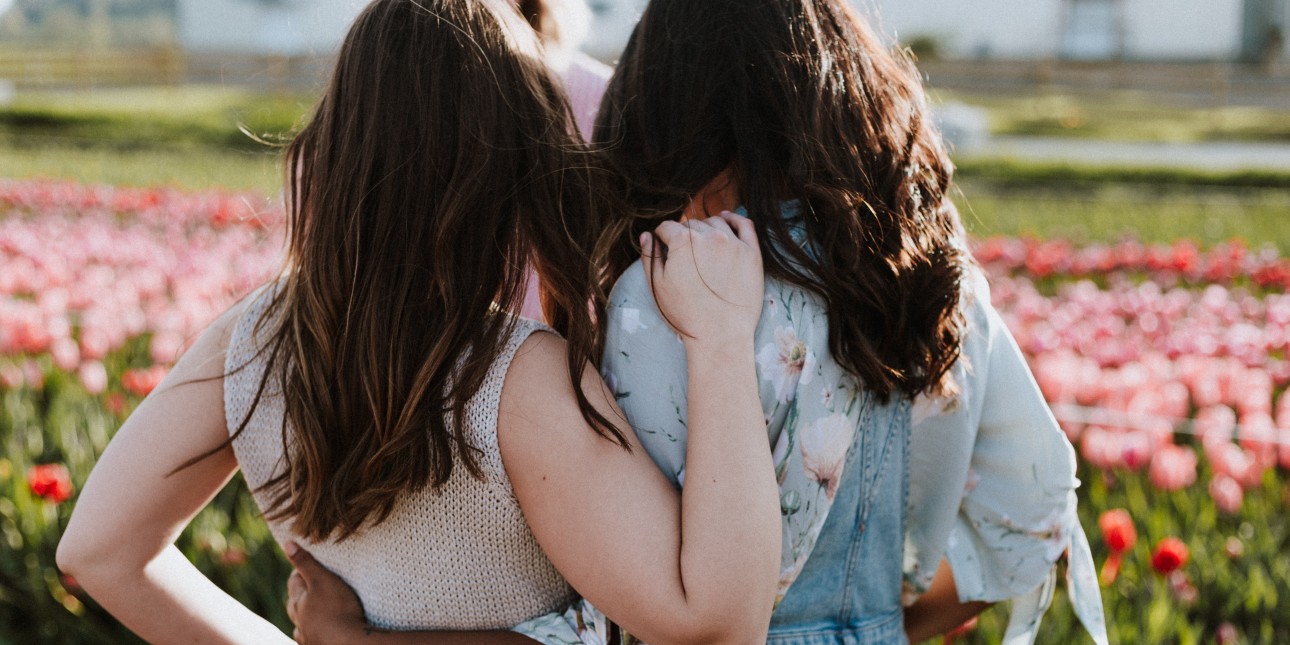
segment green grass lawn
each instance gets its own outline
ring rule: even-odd
[[[300,126],[315,100],[308,96],[259,94],[243,90],[212,86],[186,86],[170,88],[136,88],[69,92],[20,94],[12,105],[0,109],[0,140],[12,145],[76,145],[123,149],[192,146],[253,150],[261,146],[257,139],[279,140]]]
[[[1159,142],[1183,142],[1221,140],[1290,142],[1290,105],[1279,109],[1244,107],[1195,107],[1164,104],[1156,97],[1144,93],[1123,91],[1079,95],[1060,93],[1032,94],[994,94],[933,90],[932,95],[937,101],[956,101],[986,109],[992,133],[998,135],[1050,136]]]
[[[0,147],[0,178],[64,178],[88,183],[133,186],[171,185],[194,190],[216,187],[276,194],[282,186],[277,153],[269,149],[260,152],[195,148],[123,150],[66,146],[43,146],[39,147]]]
[[[281,185],[278,144],[300,126],[315,100],[309,96],[256,94],[245,90],[213,86],[189,86],[174,88],[142,88],[70,92],[21,94],[13,104],[0,110],[0,177],[58,177],[93,183],[129,185],[173,185],[194,189],[221,187],[276,193]]]
[[[1272,244],[1284,254],[1290,251],[1290,189],[1144,185],[1131,183],[1109,183],[1094,188],[1032,187],[1006,187],[965,180],[956,199],[969,230],[976,236],[1003,235],[1029,235],[1044,238],[1063,238],[1078,242],[1101,241],[1112,242],[1131,237],[1146,242],[1164,242],[1189,238],[1206,247],[1239,237],[1253,247]]]

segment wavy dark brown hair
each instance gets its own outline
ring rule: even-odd
[[[543,65],[535,36],[505,0],[376,0],[357,18],[342,47],[335,73],[312,119],[287,148],[288,218],[287,264],[267,313],[259,321],[262,350],[269,364],[257,403],[272,378],[280,378],[286,413],[283,430],[285,468],[264,487],[273,494],[267,517],[293,519],[296,532],[312,540],[343,539],[388,517],[400,495],[445,483],[456,466],[480,476],[475,448],[466,441],[467,403],[477,393],[516,323],[506,311],[519,311],[530,264],[540,276],[547,319],[567,339],[569,375],[585,417],[599,433],[625,446],[621,431],[592,409],[578,384],[586,361],[599,355],[602,341],[595,322],[604,302],[590,253],[598,232],[596,173],[580,143],[562,91]]]
[[[639,256],[635,239],[664,219],[675,219],[704,187],[727,170],[759,232],[768,274],[821,295],[828,308],[831,352],[835,359],[881,398],[953,389],[947,374],[958,356],[964,323],[958,307],[966,257],[958,214],[946,196],[953,169],[930,115],[918,75],[907,55],[884,44],[844,0],[652,0],[628,43],[603,103],[594,137],[631,211],[607,229],[608,280],[614,279]],[[780,211],[786,200],[801,200],[800,217],[788,222]],[[805,227],[807,244],[794,244],[788,231],[795,226]]]

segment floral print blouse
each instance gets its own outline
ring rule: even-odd
[[[1056,586],[1056,560],[1068,553],[1067,587],[1077,615],[1097,643],[1107,643],[1099,588],[1088,543],[1076,513],[1075,453],[1048,408],[1015,342],[992,306],[985,276],[972,270],[961,302],[968,324],[959,361],[953,371],[957,393],[953,401],[921,397],[914,402],[907,529],[903,567],[906,605],[927,589],[942,559],[949,560],[961,601],[1013,601],[1005,644],[1032,643]],[[827,313],[818,296],[777,280],[767,279],[764,310],[755,339],[761,398],[781,494],[783,545],[779,594],[781,599],[801,571],[827,516],[853,439],[876,403],[829,354]],[[652,459],[678,487],[685,483],[687,370],[683,343],[662,318],[645,281],[640,261],[623,275],[610,298],[603,376]],[[515,628],[545,643],[594,643],[607,620],[585,602],[561,616],[550,615]]]

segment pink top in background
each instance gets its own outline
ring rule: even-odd
[[[567,65],[561,73],[563,85],[571,105],[578,129],[583,138],[589,140],[591,136],[602,98],[613,69],[581,52],[575,52],[570,57]],[[521,316],[540,321],[545,321],[541,308],[536,275],[530,268],[527,291],[521,311]]]

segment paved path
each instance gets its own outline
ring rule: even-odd
[[[959,156],[966,159],[1005,158],[1051,162],[1067,162],[1084,165],[1178,167],[1220,171],[1243,170],[1267,170],[1290,171],[1290,143],[1220,142],[1174,143],[1129,142],[1037,137],[994,137],[975,149],[961,151]]]

